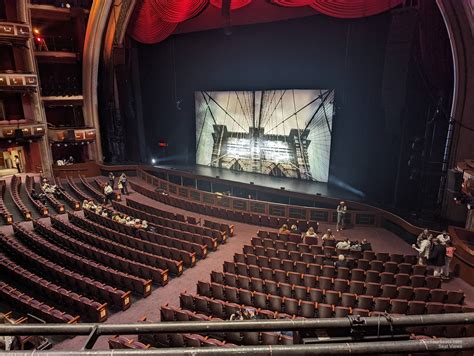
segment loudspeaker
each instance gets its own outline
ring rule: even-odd
[[[463,176],[463,172],[459,171],[455,169],[449,169],[447,173],[447,190],[454,193],[460,193],[462,188]]]

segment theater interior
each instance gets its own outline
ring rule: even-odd
[[[0,353],[16,355],[340,355],[344,354],[405,355],[473,355],[474,341],[474,0],[0,0]]]

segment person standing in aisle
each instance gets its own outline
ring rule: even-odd
[[[121,189],[122,195],[127,195],[129,194],[127,184],[128,184],[126,175],[124,174],[126,173],[122,173],[119,179],[119,184],[122,186],[118,187]]]
[[[109,172],[108,179],[109,177],[109,182],[113,190],[114,188],[115,190],[115,177],[113,173],[114,172]]]
[[[336,230],[339,231],[344,229],[344,221],[347,210],[347,207],[344,201],[341,201],[336,210],[337,210],[337,221]]]

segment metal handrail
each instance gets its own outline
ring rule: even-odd
[[[449,352],[474,349],[474,337],[466,338],[440,339],[413,340],[401,341],[383,341],[329,344],[260,345],[258,346],[242,346],[226,348],[222,347],[178,348],[140,349],[127,349],[75,351],[53,351],[49,350],[43,351],[24,352],[20,351],[12,351],[11,354],[18,355],[46,355],[50,356],[61,355],[66,356],[93,355],[100,356],[157,355],[163,356],[186,355],[266,355],[280,355],[284,356],[289,355],[326,355],[357,354],[373,354],[406,353],[418,352],[422,353],[443,352]]]
[[[375,317],[360,317],[352,316],[340,318],[315,318],[288,320],[281,319],[269,320],[213,321],[194,321],[147,323],[109,324],[86,323],[72,324],[28,324],[12,325],[0,324],[0,335],[88,335],[95,329],[98,335],[127,335],[157,333],[191,333],[264,331],[332,329],[336,328],[375,327],[393,326],[398,327],[448,325],[474,324],[474,312],[471,313],[432,314],[422,315],[403,315],[397,316],[388,314]]]

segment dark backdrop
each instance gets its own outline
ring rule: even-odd
[[[223,29],[172,36],[163,42],[152,46],[137,44],[146,140],[150,159],[159,155],[158,140],[166,140],[169,144],[166,154],[166,163],[195,164],[195,129],[194,92],[200,90],[236,90],[300,88],[319,89],[335,89],[336,116],[333,121],[333,131],[330,168],[330,184],[339,184],[361,191],[368,200],[388,203],[392,202],[400,154],[402,114],[385,116],[382,97],[386,46],[389,35],[391,14],[387,13],[358,20],[341,20],[319,15],[295,20],[233,28],[231,35],[225,35]],[[416,100],[417,95],[424,96],[423,91],[414,90],[414,104],[403,113],[403,120],[415,120],[420,112],[425,113],[426,100]],[[419,83],[417,75],[412,73],[411,83]],[[176,100],[182,101],[177,109]],[[416,109],[417,101],[422,106]]]

